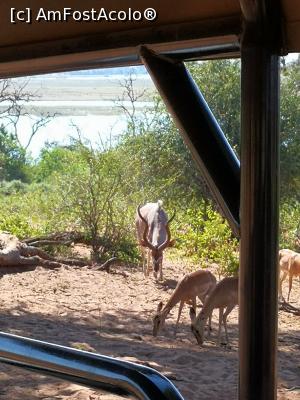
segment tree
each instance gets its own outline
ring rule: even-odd
[[[0,126],[0,181],[8,180],[6,181],[14,180],[29,181],[29,167],[28,162],[26,156],[26,152],[24,148],[20,145],[18,141],[13,134],[7,132],[3,126]]]
[[[178,205],[182,208],[183,204],[189,204],[195,197],[209,199],[210,195],[198,169],[195,165],[190,153],[160,98],[154,97],[152,107],[135,116],[137,123],[134,131],[131,130],[131,122],[128,126],[126,133],[121,137],[116,149],[124,161],[127,169],[131,168],[128,176],[127,185],[131,188],[129,196],[135,204],[148,201],[155,201],[159,199],[164,199],[164,205],[172,207]]]
[[[233,149],[239,154],[240,152],[240,62],[231,60],[212,61],[187,64],[194,79],[198,85]],[[282,200],[292,197],[299,201],[300,183],[300,137],[299,133],[300,117],[300,75],[299,60],[295,62],[287,64],[283,62],[281,70],[281,97],[280,110],[281,114],[280,123],[280,160],[281,176],[280,191]]]
[[[221,127],[229,142],[238,155],[240,152],[240,60],[216,60],[214,61],[188,63],[187,65],[189,70]]]
[[[27,153],[28,148],[32,140],[42,126],[47,125],[54,116],[49,113],[43,114],[36,118],[32,114],[36,114],[35,109],[29,103],[34,99],[36,99],[37,95],[26,90],[29,80],[11,79],[0,80],[0,119],[1,123],[0,130],[0,180],[12,180],[17,179],[28,182],[31,178],[30,173],[30,165],[31,161]],[[20,136],[21,133],[18,130],[18,123],[22,115],[32,119],[31,133],[25,145],[21,143]]]
[[[280,186],[281,192],[281,196],[284,201],[292,197],[299,202],[300,200],[300,137],[299,133],[300,119],[300,67],[298,63],[293,63],[282,68],[281,81],[281,99],[280,138],[280,168],[281,182]]]
[[[65,158],[64,168],[52,174],[51,179],[53,189],[57,194],[57,206],[59,210],[58,214],[65,214],[64,218],[69,222],[69,226],[76,227],[85,231],[87,241],[92,247],[94,260],[98,261],[106,255],[117,252],[119,245],[122,241],[122,235],[126,236],[126,230],[124,226],[124,204],[120,195],[121,191],[123,173],[120,163],[113,150],[107,149],[100,151],[84,144],[79,141],[68,154]],[[56,149],[51,150],[55,153]]]
[[[41,182],[46,181],[53,173],[57,173],[62,172],[69,161],[73,157],[73,153],[77,149],[76,145],[70,144],[66,146],[62,146],[54,142],[55,143],[47,143],[42,149],[40,153],[39,160],[35,168],[35,182]]]
[[[10,132],[17,143],[27,151],[28,148],[33,138],[40,128],[48,124],[55,115],[48,113],[40,113],[38,118],[33,118],[33,115],[36,114],[36,110],[30,104],[30,102],[38,97],[37,93],[32,93],[26,89],[30,80],[27,79],[23,80],[17,79],[4,79],[0,81],[0,116],[2,124],[6,130]],[[22,146],[19,135],[18,128],[18,123],[22,115],[32,119],[31,133],[30,134],[26,144]]]

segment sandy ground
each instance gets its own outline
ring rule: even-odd
[[[21,272],[16,269],[3,275],[1,282],[1,331],[56,343],[136,362],[153,367],[169,377],[179,389],[186,400],[205,400],[236,399],[238,379],[238,343],[237,308],[229,315],[231,349],[219,348],[216,344],[217,313],[214,315],[212,339],[202,347],[197,346],[189,328],[188,306],[184,308],[182,320],[175,339],[173,332],[177,309],[173,311],[158,339],[152,336],[152,317],[160,299],[166,300],[172,292],[175,282],[184,272],[184,268],[170,264],[165,267],[166,286],[156,284],[151,278],[145,279],[139,270],[115,266],[112,274],[88,269],[62,268],[58,270],[49,270],[39,267],[34,270]],[[92,400],[117,400],[118,396],[99,392],[53,378],[45,377],[13,367],[0,365],[0,399],[19,400],[55,399]],[[279,367],[278,400],[300,398],[300,361],[300,317],[280,311],[279,316]],[[300,307],[300,283],[296,279],[291,299],[293,305]]]

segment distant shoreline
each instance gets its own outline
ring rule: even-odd
[[[127,100],[124,87],[125,79],[129,79],[124,75],[122,80],[119,76],[112,75],[110,76],[90,76],[70,75],[68,76],[58,76],[54,77],[40,76],[35,76],[29,79],[25,91],[35,95],[35,100],[46,101],[96,101],[117,101],[124,98]],[[155,91],[152,81],[146,76],[143,77],[139,76],[133,82],[134,90],[140,101],[150,101]],[[15,82],[24,82],[24,79],[17,78]]]
[[[70,100],[39,100],[35,101],[32,101],[23,105],[23,112],[29,115],[38,116],[50,114],[54,114],[58,116],[69,116],[108,115],[119,115],[124,112],[118,103],[110,100],[76,100],[78,101]],[[136,110],[139,111],[147,107],[149,108],[154,103],[147,101],[136,101],[135,106]],[[129,101],[121,103],[130,110],[131,106]],[[8,107],[2,104],[0,107],[0,111],[4,110]]]
[[[124,113],[120,106],[121,101],[129,110],[131,105],[124,93],[125,89],[119,76],[113,75],[107,77],[102,76],[62,74],[64,75],[36,76],[29,78],[25,91],[34,95],[30,102],[24,103],[23,110],[25,115],[20,118],[17,129],[22,142],[26,144],[36,117],[49,114],[55,116],[46,126],[42,127],[32,140],[29,150],[34,158],[38,157],[46,142],[67,143],[76,133],[74,125],[82,132],[83,137],[95,145],[101,134],[101,140],[108,140],[121,134],[126,128],[126,121]],[[153,83],[146,75],[143,79],[140,75],[134,82],[135,95],[138,99],[135,105],[137,112],[151,106],[155,89]],[[19,78],[14,80],[14,84],[23,84],[28,80]],[[123,75],[123,84],[128,75]],[[3,103],[0,109],[6,109]]]

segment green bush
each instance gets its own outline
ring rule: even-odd
[[[30,182],[30,165],[29,158],[26,154],[26,151],[19,142],[15,135],[7,131],[3,125],[0,125],[0,180],[20,180],[24,182]]]
[[[8,196],[19,193],[24,193],[27,191],[27,187],[28,185],[23,182],[19,180],[14,180],[10,181],[0,181],[0,196],[3,195]]]
[[[0,215],[0,231],[6,231],[12,234],[17,236],[19,239],[25,238],[31,235],[32,229],[25,217],[17,214],[6,214],[4,215]]]
[[[286,202],[281,205],[280,212],[280,226],[279,230],[280,234],[279,243],[279,248],[288,248],[296,251],[300,251],[299,243],[296,243],[296,239],[297,235],[300,236],[300,203],[296,201],[289,201],[291,202]]]
[[[184,256],[190,257],[194,262],[199,263],[204,267],[211,263],[217,263],[219,267],[218,270],[219,275],[236,275],[239,265],[238,256],[238,240],[232,237],[232,233],[227,223],[218,212],[214,210],[211,204],[203,201],[195,207],[187,209],[185,214],[180,216],[182,221],[177,226],[178,247]]]
[[[26,192],[20,191],[6,196],[0,195],[0,207],[1,211],[0,218],[0,230],[8,231],[22,239],[26,237],[32,237],[38,235],[42,235],[57,231],[54,227],[56,227],[58,223],[55,210],[55,194],[45,185],[30,184],[26,186]]]

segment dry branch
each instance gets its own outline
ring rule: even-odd
[[[117,259],[117,257],[112,257],[101,265],[99,266],[97,265],[92,268],[92,270],[99,270],[103,271],[103,270],[109,273],[110,271],[110,267]]]
[[[23,242],[29,245],[35,246],[37,247],[41,246],[54,245],[70,245],[73,243],[85,243],[86,245],[86,240],[85,235],[80,232],[73,231],[69,232],[58,232],[44,236],[29,238],[23,240]]]
[[[289,303],[287,302],[283,299],[284,300],[279,300],[279,310],[285,311],[291,313],[295,315],[300,316],[300,309],[293,306]]]

